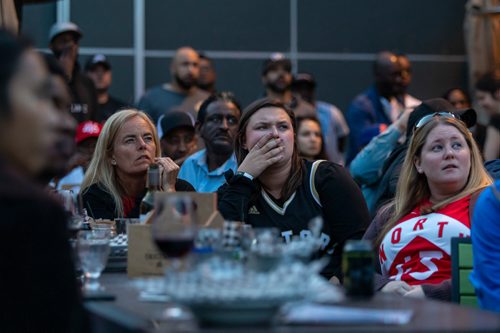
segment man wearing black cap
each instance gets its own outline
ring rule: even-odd
[[[341,111],[334,105],[321,101],[317,101],[315,95],[316,82],[312,74],[306,73],[299,73],[294,76],[292,86],[292,90],[295,95],[316,107],[316,116],[320,123],[326,152],[329,160],[344,165],[344,160],[343,155],[346,139],[349,133],[349,128]]]
[[[93,120],[97,109],[97,98],[95,88],[93,82],[88,78],[80,73],[80,66],[77,61],[79,46],[79,41],[82,37],[82,33],[78,26],[71,22],[63,22],[61,23],[55,23],[51,28],[49,34],[49,47],[55,56],[59,61],[65,72],[72,95],[72,101],[70,110],[72,114],[79,123],[88,120]]]
[[[93,81],[96,88],[98,103],[97,112],[94,119],[99,122],[103,122],[112,115],[112,114],[126,106],[127,104],[113,97],[109,93],[109,89],[112,83],[112,76],[111,65],[107,59],[103,54],[97,54],[89,58],[85,66],[85,70],[88,77]]]
[[[270,98],[279,100],[292,108],[296,116],[315,116],[316,113],[314,107],[310,104],[303,100],[294,98],[291,88],[293,79],[291,70],[292,66],[290,60],[281,53],[272,53],[270,58],[265,60],[262,67],[262,82],[266,89],[265,95]]]
[[[182,111],[171,110],[161,119],[160,124],[163,134],[160,141],[162,152],[162,156],[169,157],[178,165],[181,166],[185,159],[190,155],[196,151],[197,146],[197,142],[195,134],[195,129],[189,116],[189,115]]]

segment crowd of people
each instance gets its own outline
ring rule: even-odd
[[[224,219],[243,222],[256,227],[278,227],[284,242],[308,235],[308,222],[319,215],[323,220],[321,253],[331,259],[322,274],[333,282],[342,283],[341,261],[343,245],[348,239],[371,239],[379,264],[376,271],[376,290],[413,297],[429,297],[450,301],[451,285],[451,238],[473,236],[475,261],[474,284],[483,307],[499,310],[500,283],[484,271],[499,272],[500,249],[494,237],[500,235],[499,183],[500,173],[500,71],[488,72],[474,84],[477,103],[489,116],[489,124],[479,124],[467,92],[453,87],[438,97],[421,101],[407,93],[412,77],[411,64],[407,56],[384,50],[376,55],[373,67],[373,85],[355,97],[344,115],[335,105],[315,99],[316,81],[310,72],[293,75],[292,62],[282,54],[273,54],[263,62],[261,73],[264,95],[243,109],[231,92],[218,92],[216,86],[216,71],[212,59],[188,46],[177,49],[170,65],[171,82],[148,89],[136,106],[126,104],[108,94],[112,81],[111,64],[102,53],[89,58],[82,72],[78,63],[78,46],[83,33],[75,23],[56,23],[49,32],[51,54],[40,54],[25,41],[0,30],[0,169],[2,206],[7,218],[2,219],[2,295],[12,301],[9,312],[13,318],[40,304],[33,322],[44,328],[56,324],[68,328],[76,321],[84,321],[68,245],[64,211],[46,195],[47,187],[70,188],[81,194],[87,213],[95,219],[138,218],[140,203],[146,193],[146,173],[152,163],[159,164],[162,191],[189,191],[217,193],[218,208]],[[8,288],[21,283],[30,288]],[[10,256],[13,249],[23,258]],[[13,234],[23,234],[21,243]]]

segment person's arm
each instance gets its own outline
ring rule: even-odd
[[[177,179],[175,185],[175,190],[178,192],[196,192],[196,191],[192,185],[188,182],[182,179]]]
[[[347,115],[347,120],[350,131],[349,138],[348,154],[346,157],[346,162],[349,163],[356,155],[360,149],[359,144],[361,134],[364,128],[372,124],[372,118],[370,110],[371,104],[367,97],[358,97],[351,105],[348,110]],[[364,100],[358,100],[362,98]]]
[[[439,300],[450,301],[451,299],[451,289],[452,291],[451,278],[438,284],[425,284],[421,285],[421,288],[425,297]],[[413,289],[403,296],[407,296],[422,297],[419,290],[419,286],[413,286]]]
[[[388,129],[371,140],[369,144],[362,149],[351,162],[349,169],[351,174],[355,180],[362,184],[370,185],[377,182],[380,178],[385,161],[397,145],[401,134],[400,130],[394,125],[390,125]]]
[[[318,167],[315,179],[315,185],[319,196],[323,211],[324,229],[331,237],[330,243],[335,245],[335,247],[328,273],[341,277],[340,268],[340,262],[342,254],[342,249],[346,240],[351,239],[360,239],[363,235],[370,222],[369,214],[363,197],[358,187],[344,167],[330,162],[322,162]]]
[[[225,220],[240,221],[245,221],[249,203],[251,198],[257,190],[257,188],[254,181],[242,175],[233,176],[231,170],[225,174],[231,174],[226,176],[228,179],[226,183],[219,188],[217,192],[218,204],[218,209]]]
[[[473,272],[471,280],[475,288],[479,303],[482,308],[496,311],[500,311],[500,282],[498,278],[500,275],[500,247],[498,244],[500,237],[500,180],[497,180],[492,186],[484,191],[478,199],[474,208],[471,236],[472,237],[473,263]],[[494,185],[498,192],[498,199],[493,190]]]
[[[349,134],[350,130],[345,118],[341,110],[335,106],[333,104],[331,107],[331,111],[333,122],[334,127],[335,125],[335,132],[338,138],[343,138],[347,136]]]
[[[408,109],[403,112],[400,117],[382,133],[372,139],[368,145],[359,153],[357,155],[351,163],[350,168],[351,173],[355,180],[363,184],[370,185],[376,183],[380,178],[382,174],[385,161],[396,147],[400,138],[406,131],[409,117],[413,109]]]
[[[380,290],[386,286],[391,281],[388,277],[381,274],[381,268],[379,263],[379,248],[376,243],[383,228],[393,213],[394,206],[391,204],[387,204],[379,209],[379,210],[363,236],[363,239],[371,241],[373,246],[374,259],[375,263],[374,284],[374,290]]]
[[[116,216],[116,206],[110,194],[99,188],[98,184],[94,184],[86,190],[82,190],[82,198],[84,206],[86,209],[89,216],[95,219],[108,219],[113,220]]]
[[[485,161],[493,160],[500,157],[500,131],[496,128],[491,125],[487,127],[486,138],[484,146],[484,155]]]

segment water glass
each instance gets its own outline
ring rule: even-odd
[[[106,265],[110,250],[110,230],[101,229],[103,230],[80,231],[78,235],[78,240],[77,245],[81,268],[83,271],[85,278],[84,291],[98,291],[103,289],[98,280]]]

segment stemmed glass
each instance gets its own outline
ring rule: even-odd
[[[152,231],[153,239],[159,249],[166,258],[170,259],[172,268],[174,272],[179,272],[182,262],[182,258],[189,254],[193,247],[196,234],[196,228],[194,219],[193,202],[189,196],[174,194],[164,199],[160,198],[156,204],[156,215],[153,221]]]
[[[182,194],[173,193],[166,196],[157,196],[155,203],[155,215],[153,219],[152,232],[153,239],[158,248],[164,256],[170,260],[170,266],[167,273],[168,283],[178,283],[180,279],[180,273],[182,265],[182,259],[186,257],[194,247],[194,242],[196,235],[196,224],[194,212],[194,202],[190,197]],[[164,317],[167,319],[184,319],[188,316],[182,308],[172,304],[164,310]]]
[[[81,268],[83,271],[85,278],[85,283],[83,289],[86,292],[96,292],[104,289],[100,284],[98,280],[106,265],[110,250],[110,243],[111,229],[98,229],[100,230],[82,231],[78,232],[78,238],[77,245]]]

